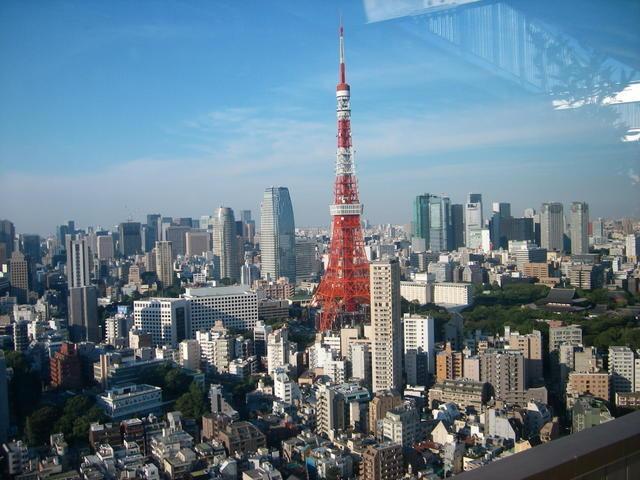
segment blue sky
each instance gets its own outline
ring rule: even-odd
[[[486,201],[511,201],[515,213],[549,200],[590,202],[592,215],[640,215],[637,146],[617,141],[606,128],[606,122],[583,109],[553,110],[550,95],[526,88],[421,32],[424,14],[390,19],[382,1],[346,2],[195,1],[79,1],[1,2],[0,14],[0,216],[13,220],[19,231],[52,232],[55,225],[74,218],[77,224],[111,226],[131,216],[141,220],[146,213],[199,217],[222,205],[258,212],[263,188],[272,185],[289,186],[298,225],[321,225],[329,222],[335,142],[335,85],[337,77],[337,22],[341,11],[346,29],[347,76],[352,86],[353,132],[361,194],[367,218],[374,222],[408,223],[412,196],[423,192],[444,193],[461,203],[467,191],[482,191]],[[603,32],[586,24],[579,41],[599,45]],[[632,57],[638,53],[634,38],[616,45]]]

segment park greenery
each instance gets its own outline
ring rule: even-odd
[[[531,284],[510,284],[501,288],[496,286],[477,290],[474,305],[462,312],[466,332],[472,332],[478,329],[488,334],[502,334],[506,325],[523,333],[529,333],[535,329],[540,330],[546,338],[548,331],[548,324],[545,320],[558,320],[568,324],[580,325],[583,329],[583,340],[586,345],[605,350],[612,345],[626,345],[633,349],[640,349],[640,323],[632,316],[618,310],[634,301],[633,297],[625,292],[612,292],[602,289],[590,291],[577,291],[578,296],[587,299],[590,306],[605,305],[607,309],[595,315],[588,309],[582,312],[563,312],[559,313],[545,310],[541,308],[531,308],[531,304],[539,303],[548,293],[548,287]]]
[[[188,390],[193,381],[192,377],[186,373],[179,367],[168,362],[158,365],[154,365],[143,369],[140,373],[138,377],[137,383],[144,383],[162,388],[164,402],[174,401]]]
[[[209,411],[205,397],[205,393],[194,380],[190,385],[188,391],[182,394],[175,402],[175,410],[179,411],[186,417],[197,419],[200,419],[203,415]]]
[[[95,404],[95,399],[87,395],[78,395],[67,398],[62,407],[47,405],[42,406],[29,415],[26,420],[25,435],[30,446],[41,446],[49,442],[50,435],[54,433],[63,433],[66,441],[73,446],[83,446],[87,444],[88,434],[91,423],[96,422],[105,422],[106,418],[102,409]]]

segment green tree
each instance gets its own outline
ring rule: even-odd
[[[42,389],[42,384],[38,373],[32,370],[24,354],[16,351],[5,351],[5,359],[7,367],[13,368],[13,374],[10,382],[8,386],[9,392],[9,403],[12,416],[20,427],[26,419],[37,407],[41,397]]]
[[[60,414],[59,410],[57,408],[50,406],[43,406],[31,414],[26,421],[25,433],[30,446],[39,446],[47,443],[52,432],[52,426],[54,425]]]
[[[175,367],[170,369],[165,375],[164,380],[164,388],[169,399],[174,399],[183,393],[189,388],[192,378],[186,374],[179,368]]]
[[[179,411],[187,417],[198,419],[207,412],[207,405],[205,399],[205,394],[194,380],[190,386],[188,392],[185,393],[178,398],[175,403],[175,409]]]

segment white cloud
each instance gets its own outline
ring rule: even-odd
[[[328,222],[327,206],[332,194],[335,123],[302,119],[290,112],[265,112],[255,108],[236,108],[206,113],[166,131],[170,140],[190,149],[191,153],[179,158],[168,158],[158,155],[117,163],[103,171],[68,174],[6,172],[0,196],[4,216],[12,218],[21,231],[52,232],[55,225],[73,217],[80,225],[99,224],[110,226],[130,216],[141,220],[150,211],[179,216],[208,214],[221,204],[254,210],[256,217],[263,188],[272,185],[284,185],[290,187],[298,225],[323,224]],[[419,113],[395,118],[357,118],[354,137],[361,194],[367,206],[366,215],[374,221],[405,221],[409,218],[411,197],[422,190],[449,194],[459,202],[466,191],[477,190],[504,201],[520,199],[534,206],[556,192],[584,195],[583,185],[588,184],[593,195],[605,195],[604,186],[616,189],[621,195],[611,197],[607,202],[615,208],[628,208],[623,192],[611,184],[615,179],[604,181],[587,169],[571,170],[575,184],[568,188],[565,177],[554,172],[566,160],[537,157],[537,145],[570,144],[589,138],[590,124],[561,119],[531,103],[459,110],[438,116]],[[480,161],[483,149],[504,150],[489,161]],[[637,184],[638,174],[630,170],[628,176]],[[522,158],[522,146],[530,154]],[[519,157],[513,157],[515,149],[520,149]]]

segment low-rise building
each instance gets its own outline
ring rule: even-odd
[[[106,415],[113,420],[125,419],[138,416],[144,416],[152,413],[156,414],[160,414],[162,409],[162,388],[145,384],[136,384],[130,386],[114,388],[105,392],[103,395],[98,396],[97,403],[104,410]]]

